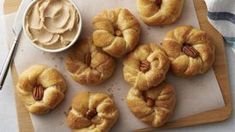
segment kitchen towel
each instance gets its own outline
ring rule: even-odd
[[[211,24],[221,33],[226,43],[230,45],[231,46],[234,53],[235,53],[235,0],[205,0],[208,10],[208,19]]]

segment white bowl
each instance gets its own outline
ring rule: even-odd
[[[28,6],[24,14],[23,21],[23,27],[24,33],[26,37],[31,43],[33,46],[43,51],[48,52],[54,53],[59,52],[66,50],[72,46],[77,40],[79,37],[81,33],[82,27],[82,20],[81,13],[79,9],[75,3],[71,0],[67,0],[73,4],[79,16],[78,28],[77,33],[72,41],[65,47],[57,49],[50,49],[44,48],[40,46],[39,46],[31,40],[31,39],[28,35],[25,28],[25,19],[26,15],[28,12],[28,11],[33,5],[36,1],[37,0],[33,1],[28,5]]]

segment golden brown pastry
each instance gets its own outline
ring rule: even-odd
[[[80,92],[76,97],[74,97],[73,101],[67,116],[67,122],[68,126],[76,132],[108,132],[115,123],[117,121],[119,114],[115,104],[114,103],[110,96],[104,93],[103,93],[102,93]]]
[[[142,19],[146,24],[151,25],[165,25],[174,23],[180,17],[182,10],[184,2],[184,0],[137,0],[137,8],[140,15]]]
[[[48,67],[44,65],[33,65],[19,76],[19,78],[16,88],[17,86],[17,92],[20,98],[21,99],[28,110],[30,112],[34,114],[43,114],[53,109],[63,100],[65,95],[64,94],[66,90],[66,83],[63,77],[56,69]]]
[[[176,99],[175,92],[174,88],[170,85],[166,83],[163,83],[158,86],[150,89],[146,91],[141,91],[135,88],[131,88],[127,96],[127,100],[128,106],[133,114],[142,121],[153,127],[159,127],[165,124],[174,111]]]
[[[215,59],[215,48],[213,44],[211,42],[206,32],[198,29],[196,29],[191,26],[181,26],[167,33],[162,46],[165,50],[171,61],[171,68],[173,72],[175,75],[183,77],[188,77],[204,73],[210,68],[211,68],[213,63]]]
[[[114,57],[121,57],[135,48],[138,42],[140,33],[140,25],[137,20],[131,13],[129,10],[122,8],[115,8],[117,9],[113,9],[105,10],[96,16],[93,20],[93,26],[95,31],[93,33],[93,39],[94,43],[97,47],[101,47],[103,50],[109,54]]]
[[[113,58],[104,52],[95,47],[92,43],[92,39],[83,39],[78,42],[75,45],[72,49],[68,54],[66,61],[66,65],[67,69],[70,73],[73,79],[77,82],[84,85],[96,85],[101,83],[108,79],[113,73],[113,72],[115,68],[115,62],[114,58]]]
[[[124,63],[123,72],[124,78],[131,86],[139,89],[140,90],[146,90],[161,83],[165,78],[166,74],[168,71],[170,64],[170,62],[166,54],[163,49],[156,44],[144,44],[136,48],[136,50],[131,53],[124,59]]]

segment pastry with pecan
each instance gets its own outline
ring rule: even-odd
[[[151,25],[164,25],[171,24],[178,20],[181,14],[184,2],[184,0],[137,0],[137,8],[140,15],[142,19],[146,24]]]
[[[87,38],[88,39],[83,39],[77,42],[74,47],[70,50],[67,56],[66,63],[67,70],[68,70],[74,80],[79,83],[83,85],[97,85],[103,82],[109,78],[112,75],[115,68],[115,62],[114,58],[113,58],[104,52],[93,45],[91,39]]]
[[[85,132],[107,132],[110,130],[117,120],[119,115],[118,109],[113,101],[110,96],[105,93],[97,93],[85,92],[81,92],[75,96],[72,102],[72,104],[67,115],[67,123],[70,128],[74,131]]]
[[[166,37],[164,39],[162,47],[163,47],[169,57],[169,58],[171,62],[171,68],[174,74],[181,77],[190,77],[196,75],[205,73],[209,69],[211,68],[213,63],[215,59],[215,48],[206,32],[198,29],[196,29],[191,26],[181,26],[167,33]]]
[[[174,88],[171,85],[164,82],[159,85],[159,86],[150,88],[146,91],[141,91],[135,88],[131,88],[127,96],[127,103],[129,108],[134,115],[142,121],[153,127],[159,127],[165,124],[174,111],[176,99],[175,92]]]
[[[139,89],[140,90],[146,90],[154,86],[156,86],[160,84],[164,79],[165,81],[166,74],[168,71],[170,64],[168,57],[163,49],[156,44],[145,44],[138,47],[137,47],[135,51],[131,52],[124,60],[124,64],[123,71],[124,78],[131,86]]]
[[[35,65],[33,66],[32,66],[21,74],[19,77],[17,85],[17,92],[21,100],[22,100],[28,111],[34,114],[43,114],[53,109],[63,100],[65,95],[64,94],[67,88],[66,87],[66,83],[63,77],[56,69],[43,65]]]
[[[133,16],[129,10],[122,8],[114,8],[116,9],[111,9],[105,10],[93,18],[93,26],[95,31],[93,33],[93,37],[94,45],[101,48],[110,55],[114,57],[121,57],[135,48],[138,43],[140,32],[140,25],[136,18]]]

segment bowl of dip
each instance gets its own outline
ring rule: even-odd
[[[24,15],[23,24],[23,28],[25,35],[33,45],[37,48],[47,52],[60,52],[65,50],[72,46],[76,41],[81,34],[82,26],[82,20],[80,11],[74,2],[70,0],[35,0],[28,6]]]

